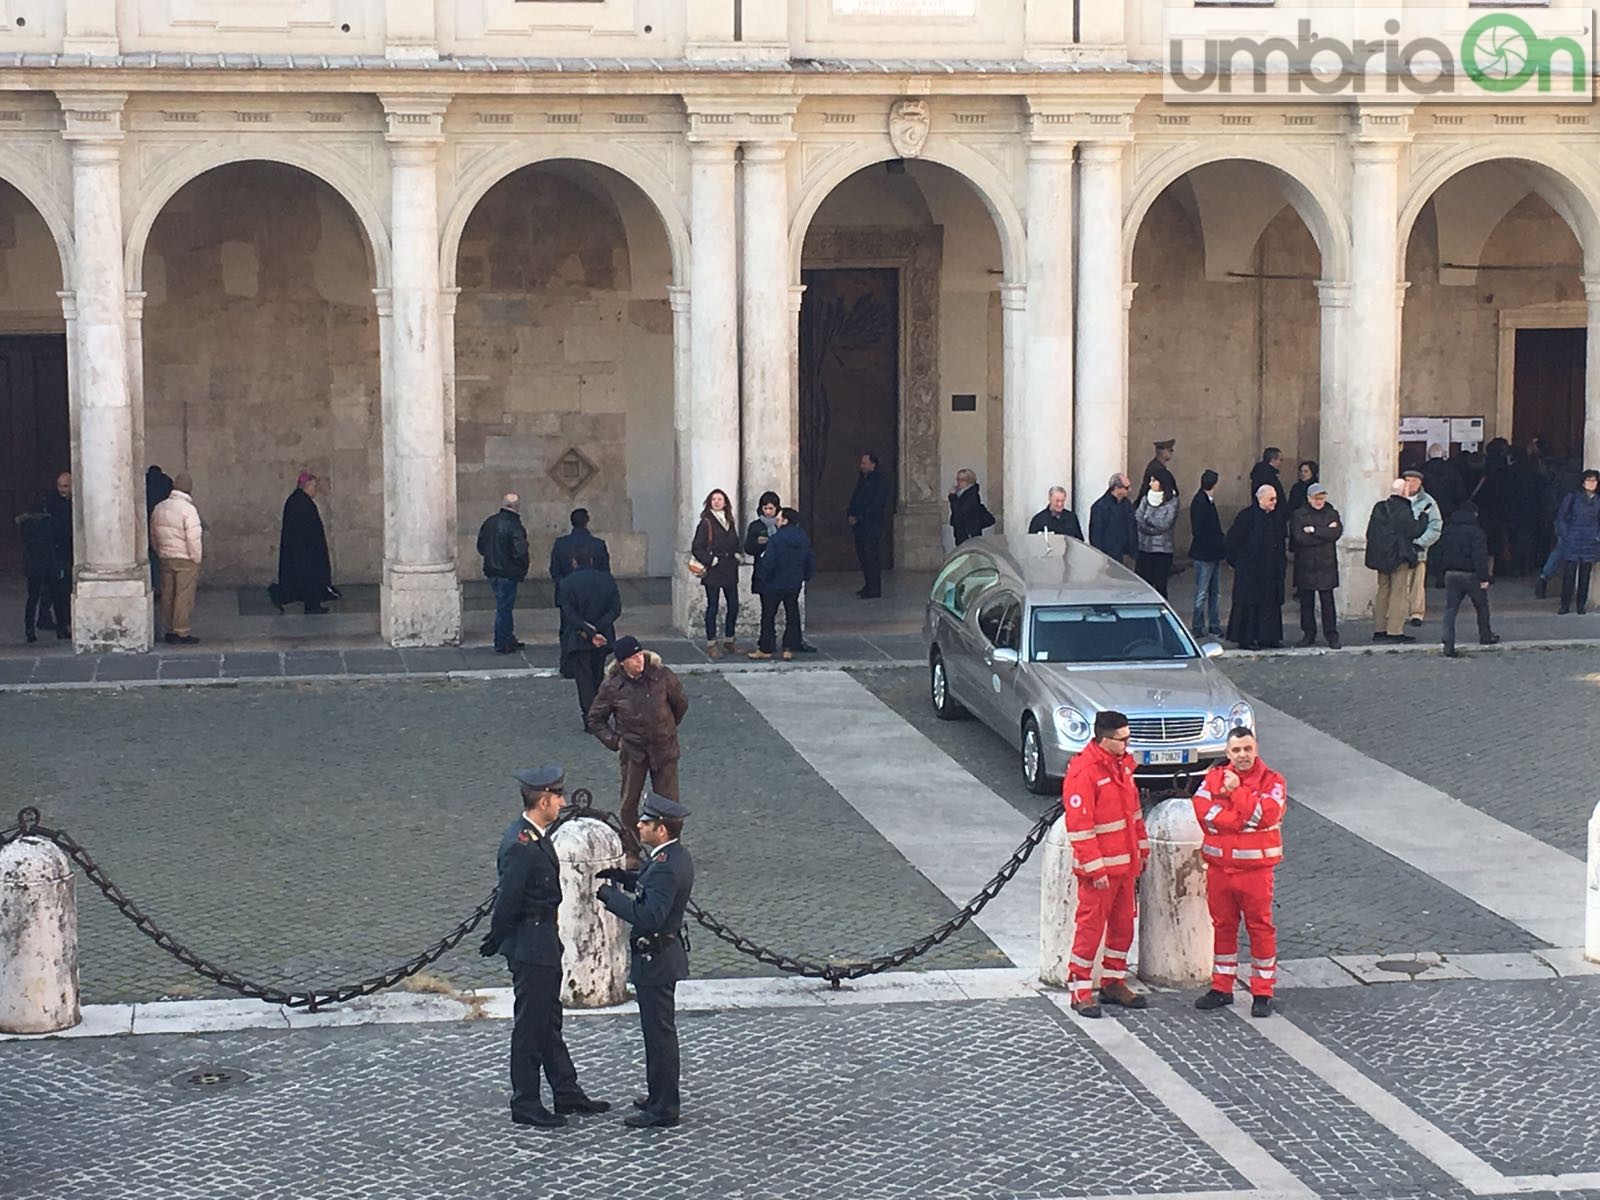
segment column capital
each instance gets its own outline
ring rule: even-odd
[[[463,289],[459,287],[440,287],[439,292],[441,317],[454,317],[457,310],[459,297]]]
[[[729,137],[708,138],[698,137],[691,133],[688,139],[691,165],[727,163],[731,165],[734,161],[738,147],[737,139]]]
[[[434,145],[443,140],[443,117],[451,102],[449,97],[434,96],[380,95],[379,99],[384,109],[386,121],[385,138],[392,146],[407,145]]]
[[[1094,139],[1081,142],[1078,147],[1080,160],[1083,164],[1108,165],[1118,165],[1124,160],[1127,141]]]
[[[787,165],[790,147],[795,140],[792,134],[780,139],[776,138],[748,141],[743,144],[743,157],[745,162],[766,165]]]
[[[793,119],[799,105],[798,97],[737,97],[713,95],[686,95],[684,101],[689,121],[689,139],[691,143],[731,141],[752,143],[783,142],[794,139]]]
[[[1400,146],[1409,143],[1412,137],[1410,120],[1414,105],[1391,104],[1355,104],[1350,113],[1349,137],[1360,160],[1363,151],[1376,151],[1365,156],[1367,161],[1382,161],[1383,157],[1397,158]]]
[[[999,290],[1001,295],[1002,309],[1010,311],[1022,311],[1026,310],[1027,288],[1026,283],[1005,282],[999,285]]]
[[[1027,147],[1028,164],[1057,164],[1069,167],[1074,161],[1074,155],[1079,143],[1075,137],[1051,134],[1045,138],[1033,133]]]
[[[691,297],[691,288],[683,286],[668,286],[667,291],[672,311],[676,314],[685,314],[690,311]]]
[[[1350,298],[1351,286],[1347,281],[1317,280],[1315,284],[1321,306],[1327,308],[1339,308],[1348,307]]]
[[[1125,311],[1130,311],[1136,290],[1139,285],[1136,281],[1124,282],[1122,293],[1122,303]]]
[[[1600,303],[1600,275],[1582,275],[1580,280],[1584,287],[1586,298],[1590,304]]]
[[[122,115],[127,96],[122,93],[76,92],[57,92],[56,96],[63,113],[63,138],[73,143],[115,143],[123,138]]]
[[[377,315],[381,318],[388,318],[393,316],[393,293],[391,288],[375,288],[371,290],[375,298],[375,304]]]
[[[791,313],[797,315],[801,312],[806,285],[790,285],[789,290],[789,306]]]
[[[77,291],[63,290],[55,293],[61,303],[65,321],[74,321],[77,316]]]
[[[129,320],[137,321],[142,319],[144,305],[147,295],[145,291],[128,291],[126,295],[126,314]]]

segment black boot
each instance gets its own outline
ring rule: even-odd
[[[1195,1008],[1204,1011],[1214,1010],[1234,1003],[1233,993],[1211,989],[1195,1001]]]
[[[1251,1016],[1255,1018],[1262,1018],[1270,1016],[1272,1011],[1272,1003],[1270,997],[1257,995],[1252,999]]]

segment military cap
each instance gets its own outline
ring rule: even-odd
[[[1167,439],[1154,442],[1154,448],[1158,450],[1170,450],[1175,448],[1175,439]]]
[[[514,777],[519,783],[539,791],[562,791],[565,785],[565,772],[563,764],[552,763],[515,772]]]
[[[672,820],[682,820],[691,814],[686,807],[670,799],[653,792],[647,792],[641,804],[640,818],[659,821]]]

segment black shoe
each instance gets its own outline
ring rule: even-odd
[[[1091,1002],[1072,1002],[1071,1007],[1073,1012],[1085,1018],[1096,1019],[1102,1017],[1103,1011],[1099,1004]]]
[[[35,643],[37,640],[37,635],[32,629],[25,632],[26,641],[29,643]]]
[[[1270,1016],[1272,1011],[1272,1005],[1271,998],[1266,996],[1255,996],[1252,1001],[1251,1010],[1251,1016],[1255,1018],[1264,1018]]]
[[[168,644],[176,644],[178,641],[178,635],[171,632],[169,632],[164,635],[163,641]]]
[[[1443,649],[1443,653],[1445,657],[1455,658],[1459,657],[1459,651],[1452,645],[1446,644]]]
[[[1566,615],[1572,611],[1568,605],[1563,605],[1558,608],[1558,612],[1557,615]]]
[[[1315,645],[1315,634],[1305,634],[1296,644],[1296,648],[1309,648]]]
[[[1487,639],[1480,639],[1480,645],[1492,645],[1500,643],[1502,639],[1500,635],[1491,632]]]
[[[798,653],[809,654],[819,653],[818,647],[803,642],[798,649]]]
[[[1583,603],[1578,603],[1576,612],[1580,615],[1584,615],[1587,611],[1587,604]]]
[[[1381,642],[1389,640],[1391,635],[1383,631],[1376,631],[1372,636],[1372,640],[1375,642]]]
[[[557,1115],[569,1114],[595,1114],[607,1112],[612,1107],[609,1102],[596,1100],[583,1095],[573,1100],[555,1102],[554,1111]]]
[[[319,603],[315,605],[306,605],[303,612],[307,615],[324,615],[330,611]]]
[[[1546,578],[1540,577],[1536,582],[1534,588],[1534,595],[1536,599],[1546,599],[1548,594],[1548,582]]]
[[[675,1112],[644,1109],[624,1118],[624,1125],[631,1128],[674,1127],[680,1123],[680,1116]]]
[[[1330,635],[1327,639],[1327,643],[1330,648],[1336,650],[1342,648],[1342,643],[1338,635]]]
[[[1396,634],[1388,636],[1387,640],[1392,642],[1413,643],[1417,640],[1414,636],[1407,634]]]
[[[197,636],[189,635],[180,635],[182,636],[170,637],[171,640],[181,645],[192,645],[199,644],[200,640]]]
[[[1412,617],[1409,621],[1410,627],[1419,628],[1424,624],[1421,618]]]
[[[631,1103],[632,1107],[638,1110],[650,1110],[650,1098],[646,1095],[637,1095],[632,1098]]]
[[[1204,1011],[1209,1011],[1234,1004],[1233,993],[1211,989],[1195,1001],[1194,1008]]]
[[[493,651],[497,654],[510,654],[515,653],[517,648],[514,646],[496,646]]]
[[[565,1117],[542,1108],[531,1114],[525,1114],[513,1112],[511,1118],[514,1124],[544,1128],[560,1128],[568,1126],[569,1122]]]
[[[882,594],[881,592],[862,592],[857,595],[862,599],[874,599],[881,598]]]

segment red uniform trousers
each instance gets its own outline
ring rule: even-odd
[[[1069,963],[1068,980],[1069,996],[1072,1003],[1089,1003],[1091,995],[1094,958],[1104,940],[1105,948],[1101,961],[1101,983],[1125,980],[1135,928],[1137,875],[1109,876],[1110,886],[1104,890],[1095,889],[1087,877],[1079,875],[1077,879],[1077,901],[1074,938]]]
[[[1231,994],[1236,987],[1239,964],[1239,924],[1242,917],[1250,939],[1252,971],[1250,990],[1254,996],[1272,997],[1276,975],[1276,934],[1272,913],[1275,869],[1265,868],[1229,871],[1213,866],[1207,872],[1208,904],[1214,930],[1214,971],[1211,985],[1214,990]]]

